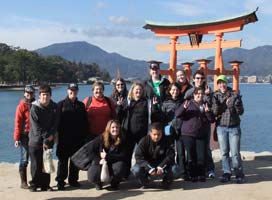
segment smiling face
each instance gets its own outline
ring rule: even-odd
[[[159,77],[160,71],[159,67],[153,66],[155,67],[150,67],[150,76],[154,79],[158,79]]]
[[[115,86],[117,91],[120,93],[124,90],[125,86],[123,82],[119,80],[117,81]]]
[[[24,92],[24,97],[28,100],[30,100],[34,98],[35,94],[34,92]]]
[[[171,96],[173,100],[174,98],[174,100],[178,98],[180,91],[178,87],[174,85],[172,85],[170,90],[169,93]]]
[[[103,95],[104,91],[102,86],[98,85],[96,85],[95,87],[94,85],[93,92],[93,96],[96,98],[101,98],[105,95]]]
[[[115,138],[119,135],[120,129],[119,125],[117,123],[113,122],[110,127],[110,136],[114,138]]]
[[[186,77],[183,71],[178,71],[176,74],[177,80],[179,83],[184,84],[186,81]]]
[[[219,89],[221,93],[225,93],[227,90],[227,83],[223,81],[219,80],[217,84]]]
[[[140,85],[136,85],[133,89],[133,96],[135,100],[137,100],[141,98],[143,93],[143,89]]]
[[[201,87],[203,84],[205,80],[205,77],[204,76],[200,74],[196,74],[194,78],[194,83],[196,87]]]
[[[197,103],[201,103],[203,100],[204,95],[204,91],[203,90],[199,90],[195,92],[194,91],[193,97],[194,95],[194,101],[199,102]]]

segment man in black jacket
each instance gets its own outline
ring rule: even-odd
[[[161,188],[168,189],[173,180],[178,174],[178,168],[175,164],[175,154],[174,147],[171,143],[171,141],[168,141],[166,137],[163,136],[163,132],[162,127],[160,123],[155,122],[150,125],[149,135],[142,138],[137,148],[135,154],[136,163],[132,170],[133,174],[138,178],[139,182],[143,188],[146,188],[149,181],[149,177],[157,175],[162,177]]]
[[[79,169],[70,160],[69,171],[69,177],[68,174],[68,162],[70,158],[77,150],[83,146],[87,131],[87,116],[84,104],[77,99],[78,91],[78,86],[75,82],[68,85],[67,93],[67,97],[63,100],[61,100],[58,104],[59,121],[58,128],[58,139],[57,152],[56,152],[58,159],[58,167],[56,181],[58,182],[57,186],[59,190],[64,190],[65,182],[64,180],[68,177],[68,181],[70,186],[76,187],[80,187],[78,180],[79,173]]]
[[[160,66],[161,62],[152,60],[152,61],[147,62],[149,63],[149,67],[150,79],[143,82],[145,95],[149,100],[156,101],[161,105],[162,103],[166,98],[166,92],[170,84],[169,80],[165,78],[160,75]]]

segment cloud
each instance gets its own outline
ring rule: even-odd
[[[127,17],[121,16],[109,16],[108,19],[111,23],[121,25],[125,25],[129,23],[129,19]]]
[[[103,9],[108,7],[108,4],[104,2],[100,1],[95,5],[95,9]]]

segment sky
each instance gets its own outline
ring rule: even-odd
[[[33,50],[51,45],[50,44],[77,41],[84,41],[97,46],[108,52],[115,52],[129,58],[141,60],[157,60],[168,63],[170,56],[170,52],[162,52],[156,51],[156,44],[169,44],[169,39],[155,37],[154,33],[143,28],[147,20],[158,22],[175,23],[185,23],[220,19],[239,15],[254,10],[258,7],[257,15],[259,22],[247,24],[241,32],[225,33],[224,39],[242,39],[242,48],[251,49],[259,46],[268,45],[272,45],[271,37],[272,33],[271,23],[272,17],[272,7],[271,0],[193,0],[23,0],[10,0],[1,2],[0,23],[0,43],[5,43],[11,46],[17,46],[24,49]],[[199,50],[195,51],[178,51],[178,63],[188,62],[214,55],[214,50]],[[215,38],[212,36],[205,36],[207,41]],[[181,37],[178,42],[188,42]]]

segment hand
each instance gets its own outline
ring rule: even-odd
[[[159,103],[158,98],[157,97],[153,97],[152,102],[153,105],[155,105]]]
[[[49,148],[48,145],[44,144],[43,145],[43,150],[47,150]]]
[[[104,151],[100,152],[100,157],[103,159],[105,159],[107,154],[106,153],[104,149],[102,150]]]
[[[154,175],[156,174],[156,169],[155,168],[151,168],[148,172],[149,174],[153,176]]]
[[[209,85],[206,85],[206,87],[204,92],[207,96],[208,95],[211,93],[211,89],[210,89]]]
[[[122,98],[124,97],[118,97],[117,100],[117,105],[120,105],[118,106],[122,105],[124,99]]]
[[[205,103],[204,105],[203,103],[204,110],[205,112],[209,112],[210,110],[208,104],[209,103]]]
[[[183,107],[186,109],[189,107],[190,103],[190,101],[186,100],[184,103]]]
[[[14,145],[17,149],[20,145],[20,141],[15,141]]]
[[[157,167],[157,175],[162,175],[164,172],[163,168],[159,167]]]

